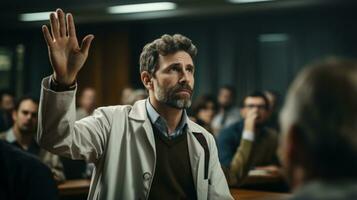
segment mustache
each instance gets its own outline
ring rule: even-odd
[[[186,84],[179,84],[177,85],[173,88],[172,89],[173,92],[182,91],[180,90],[185,90],[189,91],[190,95],[191,94],[193,93],[193,89],[190,85]]]

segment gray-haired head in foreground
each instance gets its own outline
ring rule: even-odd
[[[346,178],[357,177],[357,76],[357,61],[331,58],[308,66],[297,76],[290,89],[280,117],[283,132],[287,132],[289,128],[294,127],[297,139],[301,145],[299,151],[303,152],[304,157],[300,164],[304,167],[309,175],[324,178],[334,179],[335,178]]]
[[[197,49],[190,39],[180,34],[168,35],[166,34],[161,36],[161,38],[157,39],[152,42],[145,45],[142,52],[140,56],[140,73],[147,70],[150,74],[154,75],[157,69],[159,55],[163,56],[180,51],[184,51],[190,55],[193,60],[197,53]]]

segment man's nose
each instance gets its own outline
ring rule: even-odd
[[[256,112],[259,110],[258,106],[253,106],[252,109],[255,113]]]
[[[181,74],[180,81],[182,83],[187,83],[189,79],[189,73],[187,71],[183,71]]]

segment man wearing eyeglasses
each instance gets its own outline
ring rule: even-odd
[[[253,92],[244,98],[241,104],[241,115],[243,116],[244,120],[238,122],[222,130],[218,138],[219,157],[221,164],[225,170],[230,185],[241,185],[251,168],[259,166],[265,166],[263,169],[276,173],[278,169],[274,166],[277,162],[276,150],[277,148],[277,131],[267,127],[266,123],[268,119],[268,112],[269,104],[265,95],[261,92]]]

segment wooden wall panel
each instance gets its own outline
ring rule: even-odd
[[[130,67],[129,59],[129,47],[128,32],[112,32],[110,33],[104,33],[96,34],[91,48],[87,62],[80,72],[78,78],[79,88],[80,92],[84,87],[92,87],[96,89],[98,98],[98,106],[114,105],[119,103],[120,92],[124,86],[129,85],[129,65]]]

